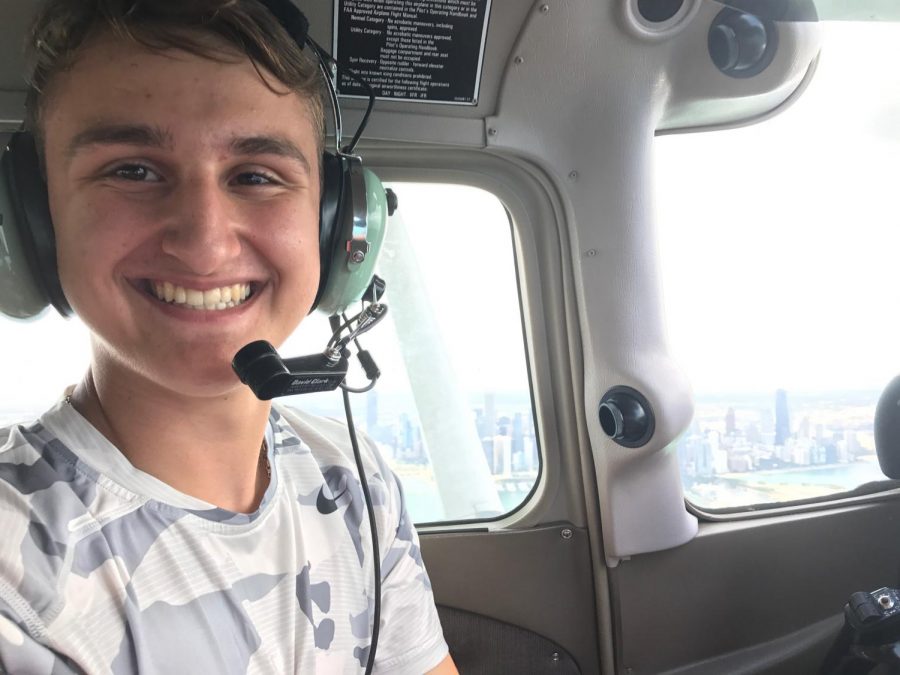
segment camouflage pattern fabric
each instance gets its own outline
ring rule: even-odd
[[[369,524],[345,426],[281,407],[272,410],[267,438],[273,478],[256,513],[231,513],[179,492],[136,468],[74,409],[62,401],[35,423],[0,431],[0,655],[0,672],[30,675],[164,673],[363,673],[371,640],[374,585]],[[382,622],[375,672],[420,674],[437,665],[447,653],[415,532],[405,510],[400,486],[371,443],[361,441],[378,526],[383,582]]]

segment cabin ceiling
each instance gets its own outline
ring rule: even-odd
[[[561,80],[581,80],[586,87],[602,87],[606,98],[625,108],[654,108],[656,131],[688,129],[752,121],[779,107],[801,84],[817,51],[815,24],[780,24],[779,53],[769,68],[756,77],[740,80],[721,75],[712,65],[707,48],[709,24],[723,6],[712,0],[686,0],[673,18],[659,23],[647,22],[640,16],[637,0],[543,0],[492,0],[477,105],[467,105],[379,100],[366,137],[389,142],[410,142],[481,148],[492,144],[488,130],[489,120],[527,114],[535,127],[556,123],[555,106],[540,97],[548,70]],[[14,130],[22,118],[23,91],[21,47],[28,23],[38,4],[37,0],[1,0],[0,7],[0,129]],[[333,45],[334,3],[318,1],[301,4],[310,19],[312,36],[322,45]],[[515,90],[523,77],[538,103],[522,112],[518,95],[506,96],[511,79]],[[358,99],[344,100],[346,128],[358,121],[363,105]]]

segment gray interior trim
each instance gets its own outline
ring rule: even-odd
[[[769,647],[745,653],[747,659],[759,657],[759,673],[777,650],[778,640],[792,634],[808,637],[816,632],[812,627],[837,615],[852,593],[897,585],[900,539],[894,535],[893,526],[900,518],[900,499],[851,507],[751,521],[702,523],[698,537],[680,548],[633,557],[609,572],[614,590],[614,604],[619,630],[617,637],[622,656],[620,668],[631,668],[634,675],[657,673],[678,668],[694,667],[709,659],[771,643]],[[647,636],[653,636],[653,649],[646,649]],[[811,652],[811,658],[821,659],[825,653]]]
[[[383,179],[466,183],[492,192],[505,204],[513,220],[521,276],[520,284],[528,332],[529,361],[535,380],[534,394],[541,447],[544,458],[543,489],[533,497],[530,506],[505,525],[519,529],[555,522],[572,522],[590,533],[588,544],[596,581],[593,600],[599,630],[594,637],[604,673],[614,673],[613,635],[609,588],[599,520],[597,489],[583,406],[584,370],[580,326],[577,315],[568,229],[564,226],[568,217],[557,185],[532,164],[524,160],[495,153],[423,147],[392,147],[377,143],[367,143],[361,148],[368,165],[376,169]]]
[[[397,138],[397,129],[403,129],[403,141],[444,144],[467,147],[483,147],[485,143],[485,131],[484,120],[480,118],[471,119],[441,115],[449,106],[440,106],[440,111],[436,110],[416,112],[387,112],[383,110],[384,106],[379,102],[374,109],[365,132],[367,140],[389,140]],[[345,129],[355,130],[361,120],[363,111],[359,109],[350,109],[342,107],[342,112]],[[426,116],[425,112],[432,112]]]
[[[420,538],[424,558],[431,577],[437,604],[461,609],[521,627],[552,640],[570,653],[584,673],[599,673],[598,643],[593,601],[590,550],[586,531],[566,524],[560,524],[530,530],[475,533],[422,534]],[[571,537],[562,535],[565,529],[571,530]]]
[[[813,673],[818,671],[829,648],[843,624],[843,614],[822,620],[793,633],[768,642],[678,669],[667,671],[662,675],[719,675],[724,672],[733,675],[750,675],[764,672],[768,675],[795,675],[799,673]]]
[[[784,112],[794,104],[806,90],[814,76],[821,56],[821,51],[810,64],[798,85],[780,104],[771,109],[756,115],[750,116],[744,119],[715,124],[709,124],[693,126],[681,126],[670,128],[661,128],[656,130],[655,135],[660,136],[678,134],[725,130],[745,127],[763,122]]]

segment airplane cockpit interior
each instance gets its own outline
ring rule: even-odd
[[[326,149],[351,157],[352,209],[333,267],[350,270],[346,288],[320,290],[320,304],[277,349],[277,386],[263,381],[258,394],[307,413],[344,420],[343,386],[359,433],[372,441],[402,485],[407,517],[415,526],[447,644],[460,674],[703,675],[900,672],[900,453],[900,340],[898,167],[900,150],[900,2],[878,0],[291,0],[305,15],[337,104],[326,112]],[[85,374],[92,334],[43,280],[47,263],[23,222],[19,182],[8,159],[0,170],[0,427],[36,419]],[[0,0],[0,148],[13,147],[26,119],[23,45],[39,0]],[[0,646],[20,631],[0,610]],[[271,345],[244,354],[248,363],[272,358]],[[178,291],[159,286],[158,299],[171,303]],[[377,207],[384,228],[364,230]],[[255,292],[250,286],[228,292],[234,302]],[[0,540],[6,530],[0,479]],[[366,264],[365,284],[351,275]],[[374,235],[381,253],[368,256]]]

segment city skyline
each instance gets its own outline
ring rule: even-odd
[[[778,389],[770,393],[769,397],[746,396],[739,402],[722,397],[697,406],[691,425],[678,441],[677,448],[687,498],[710,509],[811,498],[852,490],[864,482],[885,479],[878,467],[875,451],[873,421],[878,392],[843,392],[833,397],[805,393],[796,397],[786,390]]]

